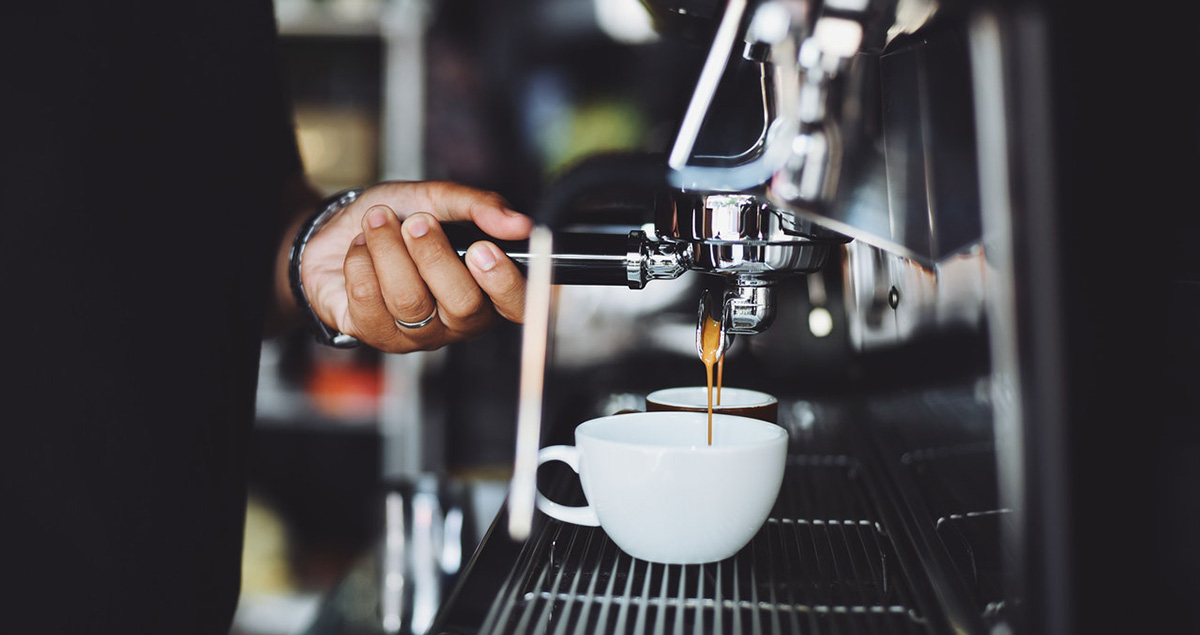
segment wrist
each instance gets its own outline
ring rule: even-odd
[[[309,240],[326,224],[341,211],[355,201],[365,189],[352,189],[342,191],[327,198],[318,205],[316,211],[298,229],[288,255],[288,277],[294,300],[310,330],[319,343],[338,348],[352,348],[359,345],[359,341],[352,336],[344,334],[326,325],[314,311],[306,296],[301,274],[302,260]]]

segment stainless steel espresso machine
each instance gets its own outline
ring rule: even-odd
[[[1187,389],[1199,378],[1200,271],[1189,238],[1195,206],[1179,196],[1198,143],[1196,100],[1179,80],[1196,76],[1195,55],[1172,50],[1171,20],[1144,12],[1102,12],[1079,3],[906,0],[644,0],[660,32],[701,38],[710,47],[668,154],[595,156],[551,185],[537,210],[538,227],[528,243],[502,245],[529,274],[513,476],[507,501],[425,633],[1037,633],[1150,632],[1199,622],[1189,599],[1200,589],[1199,416]],[[574,411],[547,406],[554,385],[554,284],[623,285],[653,294],[657,283],[691,276],[720,293],[722,323],[746,376],[781,398],[780,421],[792,438],[783,491],[760,534],[734,558],[708,566],[653,565],[624,555],[597,529],[562,524],[534,511],[536,487],[558,500],[581,502],[577,481],[536,466],[537,447],[615,403],[600,396]],[[831,312],[844,337],[837,362],[819,354],[809,321],[817,309]],[[643,218],[628,232],[588,232],[588,216],[616,210]],[[1128,90],[1131,77],[1148,78],[1168,76],[1148,95]],[[731,80],[734,69],[757,69],[753,86]]]

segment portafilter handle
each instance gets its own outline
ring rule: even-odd
[[[553,238],[554,252],[551,257],[553,284],[578,285],[626,286],[635,289],[642,289],[650,279],[675,279],[690,268],[690,255],[685,245],[672,241],[653,240],[643,230],[632,230],[627,234],[588,232],[556,232]],[[462,222],[448,222],[441,224],[452,246],[462,258],[471,244],[483,239],[496,244],[517,266],[524,276],[531,257],[528,240],[499,240],[489,236],[472,223]]]

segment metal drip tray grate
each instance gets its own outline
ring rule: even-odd
[[[546,633],[556,635],[606,633],[845,633],[921,633],[929,631],[898,565],[893,544],[873,509],[856,463],[844,456],[791,456],[781,492],[770,518],[751,543],[730,559],[706,565],[662,565],[634,559],[617,548],[600,529],[575,526],[548,519],[526,545],[515,568],[491,606],[480,631],[484,633]]]

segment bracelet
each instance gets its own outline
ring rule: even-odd
[[[314,312],[304,292],[300,271],[302,257],[308,242],[332,217],[356,200],[364,190],[360,188],[342,191],[326,199],[317,207],[317,211],[300,227],[289,251],[289,279],[292,292],[296,303],[307,316],[307,322],[317,341],[321,344],[337,348],[354,348],[360,343],[355,337],[341,333],[327,326]]]

